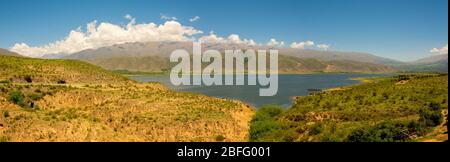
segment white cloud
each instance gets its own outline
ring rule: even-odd
[[[218,36],[213,32],[209,32],[211,33],[209,35],[200,37],[199,40],[205,43],[224,43],[239,44],[243,44],[247,45],[256,46],[257,44],[254,40],[250,39],[244,39],[242,40],[239,35],[235,34],[232,34],[230,35],[226,38]]]
[[[319,44],[318,43],[317,48],[324,50],[328,50],[330,47],[330,45],[326,44]]]
[[[226,43],[226,41],[223,37],[217,36],[212,30],[209,35],[200,37],[199,39],[201,42],[208,43]]]
[[[188,20],[191,22],[194,22],[199,20],[201,18],[198,16],[196,16]]]
[[[184,26],[178,22],[173,20],[167,21],[163,24],[148,23],[136,24],[135,18],[134,18],[129,15],[123,17],[130,21],[125,27],[109,23],[103,22],[99,24],[95,21],[88,23],[86,32],[84,32],[80,29],[72,30],[64,39],[41,46],[30,46],[25,43],[17,43],[9,50],[31,57],[40,57],[46,54],[67,54],[81,51],[86,49],[103,47],[121,43],[132,42],[166,41],[187,41],[194,40],[194,35],[202,33],[201,31],[189,26]]]
[[[277,41],[276,39],[272,38],[272,40],[271,38],[267,44],[266,43],[267,46],[276,47],[280,47],[284,46],[285,43],[282,41]]]
[[[176,17],[165,15],[167,14],[162,14],[161,12],[160,17],[162,20],[170,20],[175,21],[178,19]]]
[[[298,42],[294,42],[289,46],[292,48],[303,49],[307,46],[313,46],[315,43],[312,41],[308,40],[308,41],[301,42],[297,43]]]
[[[227,43],[238,44],[243,44],[250,45],[254,46],[257,45],[255,41],[251,39],[244,39],[242,40],[239,35],[235,34],[231,34],[228,38]]]
[[[447,43],[444,47],[440,48],[434,48],[430,50],[431,53],[436,54],[448,54],[448,45]]]

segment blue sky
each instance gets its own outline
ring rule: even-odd
[[[124,15],[129,14],[136,18],[137,23],[146,23],[151,22],[162,24],[161,14],[176,17],[178,22],[186,26],[191,26],[207,34],[213,30],[217,35],[225,37],[233,33],[238,34],[243,38],[253,39],[257,42],[265,43],[272,38],[286,42],[287,47],[292,42],[299,42],[308,40],[331,45],[331,50],[368,52],[381,56],[406,61],[413,60],[431,55],[429,51],[433,48],[440,48],[448,43],[448,0],[276,0],[190,0],[90,0],[0,0],[0,48],[10,48],[16,43],[25,43],[31,46],[40,46],[60,40],[67,36],[70,31],[81,27],[85,28],[86,24],[94,20],[126,26],[129,20],[123,19]],[[189,22],[190,17],[199,16],[199,20],[195,22]]]

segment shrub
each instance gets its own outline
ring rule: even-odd
[[[408,139],[409,137],[404,130],[405,130],[404,126],[402,123],[396,122],[384,122],[372,127],[365,127],[358,129],[354,131],[347,137],[347,141],[352,142],[385,142],[404,141]]]
[[[264,114],[271,118],[273,118],[282,113],[283,112],[283,108],[279,106],[275,105],[266,105],[262,107],[257,111],[261,114]]]
[[[443,115],[438,111],[432,111],[425,109],[421,109],[420,112],[420,121],[424,123],[427,126],[437,126],[443,122]]]
[[[2,80],[1,79],[0,84],[10,84],[12,82],[8,80]]]
[[[27,74],[24,78],[24,80],[28,83],[32,83],[32,77],[28,75]]]
[[[250,141],[259,141],[259,139],[264,137],[265,136],[275,132],[281,129],[281,124],[276,121],[276,117],[283,112],[283,108],[279,106],[273,105],[266,105],[262,107],[256,112],[256,113],[251,122],[250,131]]]
[[[431,126],[436,126],[440,125],[443,121],[443,116],[441,112],[441,105],[437,103],[433,102],[431,102],[425,107],[419,110],[419,113],[420,117],[419,121],[426,126],[433,127]]]
[[[277,131],[281,129],[281,125],[274,120],[265,120],[261,121],[253,121],[250,127],[250,141],[259,141],[259,139],[265,136]]]
[[[440,104],[435,102],[432,102],[428,104],[429,109],[432,111],[437,111],[441,110],[441,105]]]
[[[6,118],[10,117],[9,111],[4,111],[3,113],[3,117]]]
[[[24,102],[24,96],[21,91],[16,90],[16,91],[11,92],[9,97],[10,101],[22,107],[25,105]]]
[[[322,133],[323,129],[323,125],[319,123],[314,124],[310,129],[309,132],[310,135],[317,135],[321,133]]]
[[[57,81],[57,84],[66,84],[66,81],[62,79],[61,79]]]
[[[217,142],[221,142],[225,140],[225,137],[222,135],[217,135],[215,138],[215,139]]]
[[[289,130],[282,132],[278,132],[280,133],[276,135],[279,136],[280,140],[278,141],[285,142],[294,142],[298,137],[298,135],[294,130],[290,129]]]

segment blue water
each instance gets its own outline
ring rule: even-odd
[[[239,86],[235,85],[209,86],[175,86],[171,84],[170,79],[168,75],[159,75],[137,76],[131,76],[128,78],[141,82],[150,82],[148,81],[160,82],[172,89],[178,91],[193,92],[221,98],[234,99],[240,100],[256,107],[259,107],[266,104],[275,104],[287,107],[291,105],[293,96],[304,96],[309,94],[308,89],[326,89],[360,83],[358,82],[360,81],[350,80],[351,78],[384,76],[384,74],[284,74],[279,76],[278,82],[279,80],[278,92],[275,96],[265,97],[259,96],[259,92],[260,86],[255,86],[243,85]]]

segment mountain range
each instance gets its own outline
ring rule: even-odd
[[[448,54],[443,54],[441,55],[436,55],[420,59],[416,61],[402,64],[392,65],[394,66],[405,71],[422,72],[434,71],[443,72],[448,72]]]
[[[438,72],[448,72],[448,54],[442,55],[436,55],[410,62],[403,62],[366,53],[356,52],[322,51],[305,49],[283,48],[278,48],[279,52],[279,69],[280,73],[300,73],[323,72],[346,72],[369,73],[385,73],[401,71]],[[45,55],[44,58],[55,59],[72,59],[85,61],[102,67],[109,70],[116,70],[134,72],[147,72],[156,73],[165,72],[175,65],[169,61],[169,57],[172,51],[179,49],[184,49],[191,53],[192,49],[192,42],[136,42],[134,43],[126,43],[94,49],[89,49],[70,54],[61,54]],[[268,50],[274,48],[267,46],[254,46],[239,44],[233,44],[216,43],[212,44],[203,44],[202,51],[213,49],[223,52],[230,49],[264,49]],[[18,55],[14,53],[8,52],[12,55]]]

